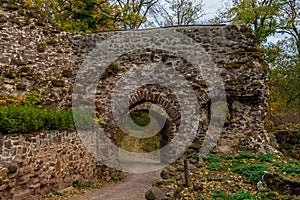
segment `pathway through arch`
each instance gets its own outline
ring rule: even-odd
[[[79,196],[71,197],[70,200],[145,200],[145,193],[151,188],[154,181],[160,178],[160,170],[152,172],[137,174],[132,173],[127,175],[123,182],[114,184],[110,184],[96,191],[88,192],[84,194]],[[139,160],[134,161],[132,160],[129,162],[139,162],[139,167],[141,167],[141,162],[145,163],[144,167],[148,167],[150,162],[158,162],[153,160],[148,159],[143,161]]]

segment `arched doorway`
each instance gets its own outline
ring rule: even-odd
[[[124,150],[129,152],[142,153],[148,153],[156,151],[160,151],[161,148],[169,144],[169,143],[175,135],[177,129],[174,129],[175,125],[172,121],[169,116],[163,115],[160,113],[146,108],[154,104],[148,102],[147,103],[139,104],[132,108],[128,114],[123,116],[123,123],[122,128],[118,127],[117,134],[117,145]],[[163,163],[167,163],[168,154],[160,152],[159,154],[155,154],[155,157],[149,157],[149,159],[153,159]],[[133,135],[142,135],[142,138],[131,136]],[[142,128],[150,124],[151,125],[139,132]],[[127,120],[131,116],[132,121]],[[152,122],[150,123],[150,119]]]

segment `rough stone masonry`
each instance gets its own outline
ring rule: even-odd
[[[70,109],[72,105],[72,90],[78,68],[86,67],[82,65],[90,52],[100,43],[115,35],[125,33],[124,31],[114,31],[76,35],[64,32],[49,20],[35,8],[31,8],[22,1],[18,0],[1,0],[0,5],[0,97],[26,95],[31,91],[35,91],[41,94],[42,103],[44,107],[62,109]],[[174,30],[187,36],[204,49],[220,72],[222,80],[225,86],[227,107],[226,120],[221,136],[217,143],[215,150],[226,152],[249,151],[256,151],[268,152],[272,151],[270,137],[264,129],[264,121],[267,111],[269,93],[268,84],[267,64],[254,36],[248,28],[232,25],[226,26],[220,25],[216,26],[196,26],[174,27],[165,28],[164,30]],[[208,84],[203,74],[199,74],[192,64],[183,57],[173,52],[155,48],[147,48],[126,52],[107,66],[105,73],[100,77],[94,101],[98,112],[98,117],[104,119],[103,125],[107,134],[112,140],[116,140],[116,132],[118,128],[112,114],[111,103],[112,90],[123,75],[127,73],[133,66],[138,68],[150,64],[162,64],[167,67],[176,69],[191,85],[196,95],[200,109],[199,125],[196,138],[193,144],[194,148],[200,148],[211,120],[210,114],[212,101],[209,97]],[[167,88],[155,84],[151,85],[141,85],[138,90],[130,94],[129,110],[133,110],[145,103],[157,104],[163,107],[173,128],[164,129],[165,138],[162,144],[168,143],[176,133],[172,133],[181,121],[181,108],[174,92]],[[162,29],[152,29],[150,30],[138,30],[142,34],[155,34]],[[2,141],[1,146],[2,156],[7,148]],[[6,135],[4,140],[11,140]],[[35,142],[27,143],[34,146]],[[131,82],[128,86],[136,84]],[[9,161],[13,162],[14,158]]]

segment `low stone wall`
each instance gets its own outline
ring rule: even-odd
[[[297,126],[299,127],[293,127],[289,129],[285,129],[277,130],[274,132],[277,142],[279,146],[279,150],[285,155],[292,158],[300,160],[300,125]]]
[[[89,154],[76,132],[46,132],[33,136],[0,136],[0,199],[29,199],[32,197],[46,194],[53,190],[57,190],[72,186],[74,181],[79,181],[80,183],[91,182],[99,179],[110,180],[112,171],[98,162]]]

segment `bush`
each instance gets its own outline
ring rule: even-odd
[[[251,195],[250,191],[242,190],[237,193],[233,194],[226,194],[222,191],[215,191],[213,194],[212,200],[220,199],[225,200],[250,200],[263,199],[261,198],[260,198],[255,195]]]
[[[207,168],[208,170],[213,171],[224,171],[225,170],[223,166],[221,164],[217,163],[214,163],[210,164]]]
[[[4,103],[0,107],[0,133],[5,134],[13,134],[20,133],[24,134],[31,133],[36,131],[45,130],[70,130],[74,129],[72,112],[64,110],[57,110],[43,109],[40,105],[40,95],[35,92],[30,92],[28,96],[26,97],[21,96],[6,98],[2,102]]]
[[[223,159],[215,155],[209,154],[204,157],[203,158],[204,161],[207,162],[212,163],[219,162],[223,161],[221,160]]]
[[[254,184],[262,180],[262,176],[264,173],[264,171],[269,171],[269,168],[267,166],[260,164],[252,164],[248,166],[239,166],[233,169],[233,171],[239,174],[242,174],[248,176],[250,180],[250,183]]]
[[[147,126],[151,121],[151,119],[149,115],[149,112],[137,110],[138,111],[134,111],[130,113],[130,116],[134,123],[140,126]]]
[[[238,154],[240,155],[235,156],[236,159],[251,159],[256,158],[256,155],[255,154],[247,153],[241,152],[243,153]]]
[[[292,166],[294,165],[287,165],[289,164],[275,162],[274,165],[275,166],[279,168],[275,171],[279,172],[283,172],[292,174],[296,175],[300,175],[300,165]]]
[[[63,110],[51,110],[43,109],[40,107],[24,104],[26,105],[18,104],[9,104],[6,106],[0,106],[0,132],[3,134],[10,134],[21,133],[25,134],[41,130],[71,130],[74,128],[73,123],[72,112]]]
[[[268,162],[272,163],[273,161],[276,157],[274,155],[267,153],[268,154],[260,153],[257,159],[262,162]]]

